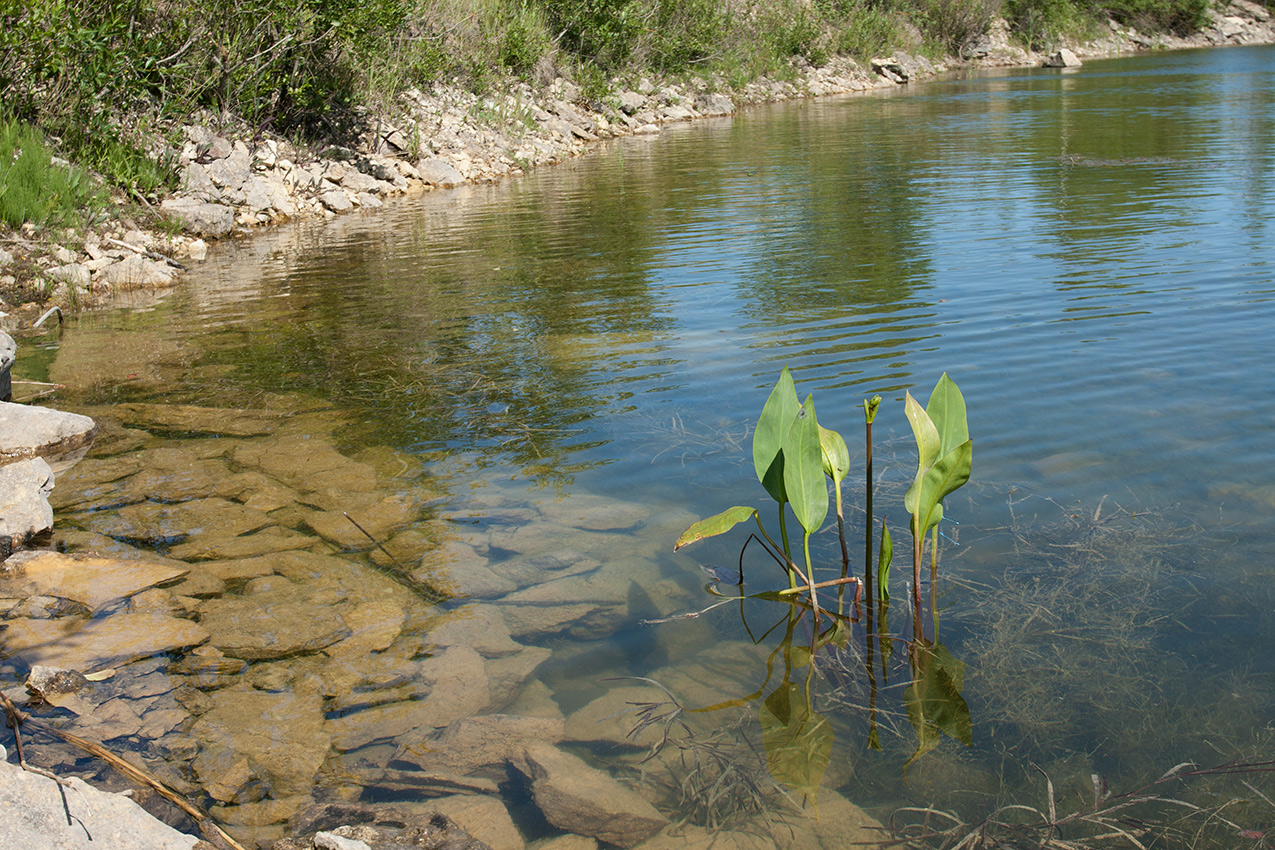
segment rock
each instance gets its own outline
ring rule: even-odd
[[[149,588],[175,582],[188,574],[189,570],[158,563],[45,551],[30,551],[16,554],[6,563],[7,573],[0,581],[0,596],[15,596],[50,595],[81,603],[91,615],[117,600],[129,598]]]
[[[225,536],[205,535],[172,548],[169,553],[175,558],[187,560],[212,559],[240,559],[271,553],[311,547],[317,543],[319,539],[289,529],[272,526],[252,534],[241,536]]]
[[[643,704],[667,702],[668,696],[658,688],[648,685],[626,685],[612,688],[603,696],[592,701],[569,716],[565,725],[565,736],[567,740],[586,742],[600,741],[629,746],[648,746],[656,742],[661,731],[658,725],[645,729],[641,735],[631,735],[639,721],[637,712]]]
[[[525,850],[525,841],[514,824],[507,808],[498,798],[491,796],[455,795],[431,800],[426,804],[429,809],[442,813],[475,838],[481,841],[493,850]]]
[[[524,763],[518,767],[531,781],[531,791],[535,802],[550,823],[565,830],[589,836],[623,847],[633,847],[654,835],[668,824],[668,820],[643,798],[608,775],[550,744],[541,742],[527,746],[523,756]]]
[[[26,771],[15,764],[0,763],[0,839],[0,848],[44,848],[48,850],[96,850],[105,846],[119,850],[190,850],[200,842],[193,836],[184,834],[157,820],[126,795],[100,791],[76,777],[65,779],[66,787],[62,790],[49,778]]]
[[[346,193],[338,189],[335,189],[324,192],[319,195],[320,202],[328,209],[336,213],[346,212],[352,209],[354,205]]]
[[[654,123],[644,123],[634,129],[634,135],[658,135],[661,131],[660,127]]]
[[[538,841],[530,845],[531,850],[598,850],[599,845],[596,839],[590,837],[572,834],[566,834]]]
[[[251,409],[217,408],[188,405],[171,405],[136,403],[119,403],[108,408],[88,409],[115,418],[124,424],[190,434],[248,437],[273,434],[290,415],[284,412]]]
[[[385,540],[396,529],[406,525],[416,518],[417,508],[413,500],[402,494],[394,494],[357,510],[351,504],[349,512],[350,516],[377,541]],[[331,510],[315,512],[306,516],[305,522],[313,531],[336,545],[346,548],[364,548],[372,545],[367,536],[345,515],[346,511]]]
[[[228,155],[210,162],[207,168],[209,176],[214,184],[224,189],[234,191],[242,188],[253,175],[250,155],[243,143],[235,143]]]
[[[7,557],[16,549],[25,545],[36,536],[51,530],[53,523],[53,512],[48,500],[54,481],[52,469],[42,457],[17,461],[0,467],[0,561]]]
[[[735,110],[734,104],[730,97],[723,94],[712,93],[714,94],[701,94],[695,98],[695,108],[700,114],[708,116],[717,116],[733,114]]]
[[[244,597],[225,597],[207,601],[199,608],[200,624],[210,633],[210,642],[228,656],[250,660],[262,660],[282,658],[320,650],[350,636],[351,630],[335,611],[324,609],[305,600],[300,589],[291,587],[280,592]]]
[[[871,66],[874,71],[892,82],[901,84],[908,82],[909,78],[908,72],[902,63],[895,56],[884,58],[875,58],[871,60]]]
[[[417,163],[415,167],[424,182],[443,188],[450,188],[465,182],[465,178],[458,170],[445,160],[437,159],[423,159]]]
[[[527,647],[512,640],[500,610],[490,605],[469,604],[448,612],[447,619],[429,632],[428,637],[433,644],[441,649],[453,646],[469,646],[486,659],[502,658],[518,654]]]
[[[1045,67],[1060,68],[1073,68],[1082,66],[1082,62],[1073,51],[1067,48],[1062,48],[1045,59],[1044,64]]]
[[[293,818],[289,825],[293,837],[274,843],[273,850],[310,850],[318,846],[314,840],[319,832],[358,842],[376,850],[397,850],[408,847],[424,850],[489,850],[487,845],[473,837],[444,814],[431,810],[427,804],[352,804],[324,803],[309,807]]]
[[[201,782],[218,789],[222,802],[233,802],[240,792],[258,782],[258,797],[265,789],[276,798],[310,793],[317,773],[328,753],[331,738],[326,730],[321,699],[318,695],[294,693],[267,693],[244,687],[235,687],[212,692],[213,708],[199,717],[189,735],[200,743],[200,751],[192,766]],[[241,778],[227,783],[227,777],[238,773]]]
[[[98,432],[96,424],[89,417],[36,406],[0,402],[0,465],[22,459],[40,457],[49,461],[55,472],[59,472],[81,457],[88,449]]]
[[[551,657],[552,653],[547,647],[528,647],[515,655],[486,661],[485,668],[488,679],[489,701],[488,709],[501,709],[512,700],[541,665]]]
[[[70,263],[65,265],[58,266],[48,269],[45,273],[50,279],[83,289],[88,287],[91,281],[91,272],[87,266],[79,263]]]
[[[78,671],[40,665],[34,665],[31,670],[24,684],[28,692],[46,701],[51,701],[62,695],[74,694],[88,685],[88,680]]]
[[[663,107],[660,111],[660,119],[667,121],[684,121],[692,119],[697,115],[690,109],[680,105],[674,104]]]
[[[632,115],[641,109],[646,105],[647,99],[645,96],[637,92],[627,90],[619,93],[618,97],[620,109],[627,115]]]
[[[122,663],[200,644],[208,640],[208,632],[193,622],[154,612],[128,612],[91,620],[68,618],[52,620],[11,619],[2,635],[5,655],[21,657],[29,666],[39,664],[81,671],[97,669],[115,663]]]
[[[563,738],[563,722],[561,718],[535,717],[492,714],[461,719],[441,732],[421,731],[405,739],[399,746],[389,764],[427,771],[454,772],[489,778],[502,782],[507,778],[507,764],[511,761],[521,761],[524,748],[536,742],[555,743]]]
[[[182,192],[194,199],[206,202],[215,202],[220,196],[217,189],[210,176],[206,167],[196,162],[190,162],[183,169],[181,173],[180,185]]]
[[[565,632],[580,638],[605,636],[621,626],[612,610],[604,605],[589,603],[542,605],[501,605],[502,611],[511,635],[516,638],[541,638]]]
[[[192,198],[172,198],[164,200],[161,204],[161,210],[170,217],[180,220],[188,231],[202,236],[221,237],[230,233],[234,226],[234,211],[231,207],[220,204],[200,201]]]
[[[110,537],[156,545],[171,545],[185,541],[191,543],[222,538],[239,538],[253,531],[275,525],[267,515],[223,498],[211,497],[169,504],[146,502],[128,505],[111,512],[104,511],[76,516],[77,524]]]
[[[195,239],[185,244],[183,251],[184,255],[196,262],[202,262],[206,257],[208,249],[207,243],[202,239]]]

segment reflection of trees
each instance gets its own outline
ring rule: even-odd
[[[926,130],[933,106],[925,101],[891,98],[854,103],[855,108],[833,112],[835,104],[814,117],[803,110],[787,110],[773,120],[785,145],[765,151],[766,160],[748,163],[757,169],[756,185],[739,199],[743,219],[761,223],[750,241],[752,256],[739,289],[749,297],[744,310],[753,317],[778,324],[851,311],[858,306],[889,307],[907,299],[933,273],[922,249],[926,221],[923,182],[938,139],[933,129]],[[904,146],[897,141],[901,125],[918,130]]]

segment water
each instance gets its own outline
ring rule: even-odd
[[[859,676],[840,691],[825,683],[813,706],[830,717],[837,739],[824,784],[882,816],[905,802],[931,801],[970,814],[1010,798],[1041,804],[1044,764],[1070,806],[1092,801],[1091,772],[1128,789],[1187,759],[1210,764],[1270,752],[1270,514],[1275,396],[1267,336],[1275,311],[1275,51],[1265,46],[1089,62],[1079,73],[1034,70],[982,71],[879,95],[780,105],[613,144],[597,154],[499,186],[466,188],[390,205],[376,214],[290,228],[224,247],[174,295],[153,308],[84,316],[62,341],[60,376],[78,403],[175,402],[217,407],[325,403],[341,415],[330,440],[350,457],[366,446],[390,447],[424,460],[425,477],[387,487],[428,490],[418,524],[436,542],[458,527],[497,573],[519,555],[518,530],[552,521],[547,537],[608,564],[627,564],[644,599],[610,607],[608,623],[525,632],[523,643],[553,652],[534,674],[568,718],[613,687],[605,676],[650,676],[698,706],[741,697],[758,687],[783,627],[752,650],[737,606],[656,627],[637,622],[709,605],[697,563],[734,564],[743,534],[671,554],[672,539],[694,518],[765,498],[749,463],[752,425],[781,367],[818,400],[820,421],[844,433],[861,477],[861,400],[879,393],[877,516],[887,515],[900,552],[908,548],[901,492],[914,463],[902,402],[906,390],[923,398],[945,370],[964,390],[975,447],[974,481],[948,504],[941,599],[943,644],[966,664],[963,694],[972,718],[972,748],[949,739],[901,773],[917,742],[904,712],[898,669],[881,686],[881,753],[868,749],[861,631],[841,657]],[[566,516],[601,499],[640,505],[644,519],[585,527]],[[639,757],[611,740],[588,745],[595,765],[634,765]],[[906,564],[895,559],[893,631],[906,638]],[[750,588],[783,587],[783,578],[752,549]],[[758,635],[786,615],[778,603],[756,603],[749,616]],[[852,564],[859,562],[862,496],[851,489]],[[816,549],[835,566],[835,542]]]

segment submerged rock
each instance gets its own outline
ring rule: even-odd
[[[550,823],[565,830],[593,837],[623,847],[633,847],[654,835],[668,824],[668,820],[646,800],[608,775],[548,743],[539,742],[526,747],[520,769],[531,781],[531,791],[537,805]]]
[[[129,598],[147,589],[176,582],[187,574],[188,570],[161,563],[44,551],[30,551],[16,554],[9,559],[4,577],[0,577],[0,596],[23,596],[46,595],[72,600],[81,604],[91,614],[118,600]]]
[[[243,686],[212,692],[213,707],[196,721],[189,734],[200,743],[200,751],[193,764],[197,776],[214,797],[225,802],[250,802],[268,792],[274,797],[309,794],[320,767],[327,756],[331,738],[326,730],[321,697],[312,694],[266,693]]]
[[[226,655],[247,660],[263,660],[283,658],[320,650],[350,636],[353,631],[335,611],[326,611],[306,598],[305,589],[282,580],[287,586],[274,592],[254,595],[250,597],[227,597],[209,600],[199,608],[200,623],[209,633],[211,643]]]
[[[151,612],[115,614],[102,619],[88,620],[69,618],[50,620],[15,619],[8,621],[8,627],[0,636],[4,654],[17,657],[31,665],[41,664],[75,670],[85,671],[201,644],[208,639],[208,632],[191,621]]]

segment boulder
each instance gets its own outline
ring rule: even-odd
[[[1062,48],[1047,57],[1044,63],[1044,67],[1059,68],[1067,68],[1082,67],[1082,62],[1073,51],[1067,48]]]
[[[54,481],[53,471],[43,458],[32,458],[0,466],[0,559],[7,557],[16,549],[21,547],[40,534],[51,530],[53,523],[53,512],[48,500]]]
[[[710,116],[720,116],[734,113],[735,107],[731,98],[723,94],[711,93],[697,96],[694,103],[697,111],[703,115]]]
[[[349,195],[338,189],[335,189],[323,192],[319,197],[319,202],[335,213],[347,213],[354,208],[354,201],[349,200]]]
[[[192,198],[173,198],[162,201],[161,209],[165,214],[182,222],[186,230],[202,236],[221,237],[230,233],[234,226],[234,211],[231,207],[220,204],[200,201]]]
[[[541,742],[526,747],[520,769],[531,782],[531,792],[536,804],[550,823],[564,830],[593,837],[623,847],[634,847],[657,833],[668,824],[668,820],[646,800],[608,775],[550,744]]]
[[[647,99],[645,96],[637,92],[627,90],[619,93],[618,97],[620,109],[627,115],[632,115],[641,109],[646,105]]]
[[[437,159],[423,159],[417,163],[415,167],[423,181],[432,185],[444,188],[450,188],[465,182],[465,178],[458,170],[445,160]]]
[[[36,406],[0,402],[0,465],[23,459],[41,457],[49,461],[55,472],[62,471],[86,452],[98,432],[97,425],[89,417]]]
[[[117,850],[191,850],[199,842],[196,837],[182,833],[157,820],[126,795],[100,791],[75,776],[61,781],[67,786],[61,789],[52,779],[23,770],[17,765],[0,762],[0,831],[0,848],[46,848],[50,850],[97,850],[105,846]]]

